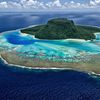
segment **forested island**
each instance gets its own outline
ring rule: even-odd
[[[52,19],[47,22],[47,24],[43,25],[41,25],[29,28],[23,29],[22,28],[21,32],[33,35],[35,35],[36,38],[43,39],[47,39],[51,40],[58,39],[66,39],[70,38],[79,39],[91,40],[95,39],[95,37],[94,33],[96,32],[100,32],[100,28],[90,26],[86,26],[76,25],[75,24],[73,21],[74,20],[69,20],[66,18],[55,18],[57,19]]]

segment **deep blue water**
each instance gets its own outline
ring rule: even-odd
[[[53,71],[47,70],[35,70],[21,69],[13,66],[9,66],[0,61],[0,100],[100,100],[100,81],[99,76],[97,77],[93,77],[85,73],[81,72],[74,71],[70,70],[60,71],[55,70],[57,71],[51,70]],[[71,19],[74,19],[77,24],[84,24],[100,26],[100,13],[54,13],[54,16],[52,13],[48,14],[42,13],[13,13],[0,13],[0,32],[19,28],[29,26],[29,25],[45,23],[49,18],[63,16],[63,17],[67,17]]]
[[[46,23],[48,20],[48,19],[52,18],[63,17],[67,17],[68,19],[72,19],[74,20],[76,24],[88,25],[99,26],[100,28],[100,13],[98,12],[67,12],[69,13],[65,12],[59,12],[61,13],[57,12],[56,13],[54,12],[50,12],[42,13],[44,12],[40,13],[35,12],[33,13],[0,13],[0,32],[5,31],[6,31],[10,30],[15,29],[26,27],[31,25],[42,24]]]
[[[18,68],[14,68],[8,67],[1,62],[0,63],[1,67],[0,68],[0,100],[99,100],[100,98],[100,85],[98,81],[87,74],[85,73],[73,71],[69,70],[70,71],[47,71],[35,70],[31,71],[23,69]]]

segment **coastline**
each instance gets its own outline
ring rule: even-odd
[[[93,70],[92,68],[92,71],[90,67],[83,67],[87,65],[89,66],[93,64],[88,65],[90,64],[88,63],[77,63],[76,66],[72,66],[76,64],[74,63],[69,63],[71,64],[67,63],[69,65],[66,65],[66,67],[56,67],[58,66],[54,67],[56,66],[52,67],[41,66],[43,67],[40,66],[42,65],[38,66],[34,66],[34,64],[30,63],[33,65],[29,66],[25,65],[21,65],[21,64],[17,62],[15,64],[15,60],[14,62],[10,62],[5,59],[4,56],[0,55],[1,60],[6,64],[8,65],[17,67],[31,70],[34,69],[48,70],[72,70],[82,72],[88,73],[90,75],[95,75],[93,76],[97,75],[98,76],[99,75],[100,77],[100,70],[99,69],[95,69],[100,67],[95,66],[97,67],[96,68],[94,67],[92,65]],[[62,62],[58,63],[59,64]],[[42,63],[44,63],[43,61]],[[61,65],[63,66],[63,64]],[[51,64],[50,66],[52,66]]]
[[[3,62],[3,63],[8,65],[9,66],[13,66],[17,68],[27,69],[32,70],[36,70],[34,69],[39,70],[37,69],[44,70],[50,70],[54,71],[57,70],[61,71],[62,70],[67,70],[65,71],[70,70],[81,72],[86,73],[91,76],[96,78],[96,77],[100,76],[100,74],[98,74],[94,72],[90,71],[92,72],[81,71],[83,70],[78,70],[71,68],[58,68],[54,67],[50,68],[42,67],[44,68],[36,67],[32,68],[34,67],[30,67],[19,65],[15,64],[17,65],[13,64],[8,63],[0,54],[0,58]]]

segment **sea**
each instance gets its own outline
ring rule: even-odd
[[[100,100],[100,76],[93,73],[91,74],[84,72],[73,70],[48,69],[32,69],[22,68],[19,66],[8,65],[6,62],[1,59],[0,60],[0,100]],[[62,12],[15,12],[1,12],[0,15],[0,33],[13,30],[19,29],[27,27],[41,24],[45,24],[48,20],[53,18],[64,17],[73,20],[77,24],[84,25],[88,25],[93,26],[100,27],[100,13],[98,12],[69,12],[66,11]]]

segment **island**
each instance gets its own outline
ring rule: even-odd
[[[73,21],[74,20],[69,20],[66,18],[55,18],[57,19],[52,19],[48,21],[46,25],[41,25],[29,28],[23,29],[22,28],[21,32],[33,35],[35,35],[36,38],[43,39],[47,39],[51,40],[58,39],[67,39],[71,38],[76,39],[80,39],[91,40],[95,39],[95,37],[94,33],[96,32],[100,32],[100,28],[89,26],[75,25]]]
[[[94,72],[98,74],[100,74],[100,28],[91,26],[87,26],[77,25],[71,20],[69,20],[66,18],[57,18],[55,19],[51,19],[44,25],[40,25],[32,27],[25,28],[23,29],[17,30],[1,33],[0,38],[0,55],[1,57],[6,63],[15,65],[19,65],[24,68],[37,69],[71,69],[75,70],[88,72],[90,73]]]

